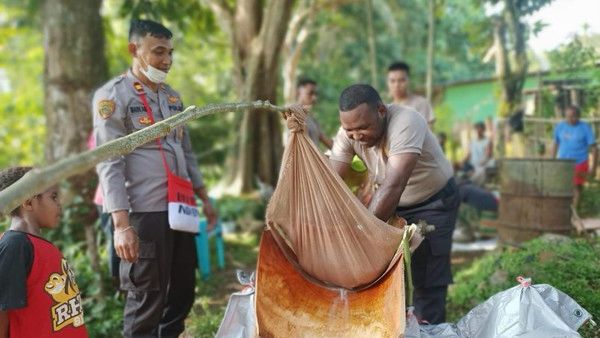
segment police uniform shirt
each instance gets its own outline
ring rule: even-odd
[[[167,210],[167,176],[157,142],[154,140],[137,148],[130,154],[113,158],[100,163],[96,167],[104,194],[104,212],[127,210],[133,212],[155,212]],[[138,92],[134,88],[134,82],[140,82],[129,69],[126,73],[111,80],[95,92],[93,103],[94,136],[98,146],[144,128],[151,124]],[[177,128],[161,140],[167,164],[172,172],[181,177],[191,179],[194,188],[204,186],[198,169],[195,155],[193,154],[187,128],[182,126]],[[157,92],[142,84],[149,105],[156,123],[183,111],[183,104],[178,93],[166,84],[160,84]]]

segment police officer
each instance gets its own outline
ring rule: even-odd
[[[192,307],[194,298],[196,255],[193,234],[171,230],[168,223],[167,208],[167,177],[165,165],[176,175],[191,180],[195,193],[203,202],[203,210],[210,224],[215,224],[216,214],[209,201],[192,149],[187,129],[181,126],[159,141],[163,149],[154,141],[142,146],[125,156],[119,156],[98,164],[97,170],[104,195],[104,211],[111,213],[114,224],[114,247],[122,260],[119,271],[121,288],[127,292],[124,314],[124,325],[123,336],[128,337],[176,337],[184,331],[184,320]],[[98,146],[149,126],[153,120],[158,122],[182,111],[183,105],[179,94],[163,82],[172,64],[172,33],[160,23],[144,20],[133,20],[130,27],[128,50],[133,59],[131,67],[126,73],[111,80],[97,90],[93,98],[94,134]]]
[[[452,281],[450,266],[450,254],[452,233],[454,229],[458,207],[460,202],[451,166],[445,157],[434,134],[430,131],[426,120],[415,110],[407,106],[394,104],[384,105],[377,91],[368,85],[354,85],[345,89],[340,96],[339,105],[341,126],[335,139],[330,158],[333,167],[342,177],[348,172],[352,158],[356,154],[364,161],[377,189],[369,205],[369,210],[386,222],[394,213],[412,223],[424,220],[436,227],[435,231],[429,234],[412,255],[415,315],[419,318],[433,324],[445,322],[445,300],[448,286]]]

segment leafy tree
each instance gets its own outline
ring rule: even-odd
[[[239,0],[232,4],[227,1],[212,0],[206,2],[215,13],[220,22],[222,29],[229,35],[233,61],[233,82],[238,98],[245,101],[262,100],[277,101],[277,93],[281,50],[294,4],[294,0],[271,0],[267,1],[249,0]],[[245,112],[238,129],[240,133],[236,149],[232,154],[228,164],[229,174],[224,182],[227,190],[232,193],[247,192],[254,189],[256,178],[272,186],[276,183],[282,151],[280,116],[271,112],[255,110]]]
[[[298,63],[297,77],[313,77],[319,84],[319,101],[315,110],[318,119],[328,135],[334,133],[340,125],[337,115],[337,103],[338,95],[344,87],[357,82],[371,83],[367,37],[364,27],[364,3],[347,3],[331,11],[319,11],[312,21],[311,32],[304,43],[303,53]],[[481,57],[489,46],[489,32],[485,28],[489,21],[479,4],[469,1],[438,1],[435,10],[435,34],[434,45],[436,57],[433,61],[434,87],[438,87],[448,82],[467,79],[490,76],[494,66],[481,63]],[[408,0],[390,2],[374,0],[374,17],[375,45],[379,76],[374,84],[386,101],[385,68],[393,61],[404,60],[411,64],[411,82],[418,92],[422,92],[425,83],[427,39],[428,11],[427,3],[422,1]],[[452,127],[436,124],[436,129],[446,129]]]
[[[551,64],[551,68],[555,76],[566,77],[566,79],[583,79],[582,86],[584,97],[582,108],[583,114],[595,111],[600,111],[600,70],[597,66],[597,61],[600,55],[595,47],[600,43],[600,35],[573,36],[572,40],[560,46],[549,53],[549,59]]]
[[[45,119],[43,111],[43,84],[42,80],[44,51],[41,32],[37,23],[27,8],[8,3],[0,5],[0,11],[4,16],[0,23],[0,121],[0,138],[2,142],[0,149],[0,167],[23,165],[39,164],[43,162],[44,143],[39,141],[45,139]]]
[[[507,116],[515,111],[521,105],[522,97],[522,91],[528,69],[527,42],[529,35],[529,26],[522,20],[526,16],[532,14],[554,0],[486,0],[491,4],[496,5],[500,4],[503,6],[501,14],[492,17],[494,30],[494,45],[496,52],[496,61],[498,76],[502,86],[502,103],[499,109],[500,116]]]

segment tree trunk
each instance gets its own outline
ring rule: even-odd
[[[497,48],[497,65],[498,73],[502,86],[502,102],[499,113],[501,117],[506,117],[515,112],[521,104],[522,92],[528,67],[526,40],[526,26],[520,20],[520,16],[514,0],[505,0],[502,15],[498,20],[495,26],[494,36]],[[509,43],[512,48],[512,58],[507,47]]]
[[[45,86],[46,146],[45,153],[46,161],[51,163],[85,150],[92,125],[91,98],[93,91],[107,76],[107,65],[104,53],[104,36],[100,11],[102,0],[48,0],[43,2],[43,20],[45,40],[45,65],[44,76]],[[81,199],[67,199],[74,201],[71,206],[77,210],[73,215],[72,223],[84,226],[86,235],[79,231],[86,240],[88,253],[94,270],[100,272],[100,263],[97,250],[94,226],[97,216],[92,204],[95,186],[89,184],[94,181],[94,172],[90,171],[71,179],[67,196],[81,195]],[[102,295],[102,284],[99,282],[100,292]]]
[[[433,62],[434,58],[435,28],[435,0],[429,0],[428,27],[427,59],[426,89],[426,97],[429,102],[432,102],[433,84],[433,75],[434,69]]]
[[[375,36],[373,24],[373,7],[372,0],[366,0],[367,13],[367,38],[369,49],[369,61],[371,73],[371,85],[377,88],[377,80],[378,76],[377,67],[376,53],[375,42]]]
[[[308,37],[311,33],[310,29],[314,22],[314,16],[318,9],[314,0],[308,0],[302,2],[301,6],[291,18],[282,50],[283,66],[282,74],[283,80],[283,86],[284,100],[286,104],[293,104],[296,100],[296,94],[297,72],[298,66],[304,45]]]
[[[239,0],[229,23],[234,61],[234,77],[239,89],[238,94],[241,100],[247,101],[266,100],[276,103],[279,74],[280,57],[290,18],[294,0],[270,0],[263,6],[263,1],[251,0]],[[279,115],[271,111],[255,109],[245,112],[240,125],[240,136],[235,151],[230,154],[234,158],[229,160],[230,165],[224,181],[224,192],[237,194],[254,190],[256,178],[269,185],[276,186],[280,162],[283,151],[281,132],[281,119]],[[223,12],[229,12],[225,5],[212,2],[213,9],[218,8]]]
[[[527,50],[526,43],[526,28],[525,24],[521,22],[519,13],[514,0],[506,0],[504,15],[512,45],[514,49],[514,58],[512,64],[512,69],[506,81],[505,86],[507,94],[508,114],[512,114],[520,107],[522,98],[522,92],[528,68]]]

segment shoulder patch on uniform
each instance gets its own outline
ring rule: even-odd
[[[168,101],[170,104],[174,104],[178,102],[179,100],[180,99],[176,96],[172,95],[168,95]]]
[[[103,99],[98,102],[98,113],[103,119],[107,119],[114,113],[116,104],[114,100],[107,99]]]
[[[138,119],[139,123],[143,125],[150,125],[152,124],[152,120],[148,117],[147,116],[143,116]]]

